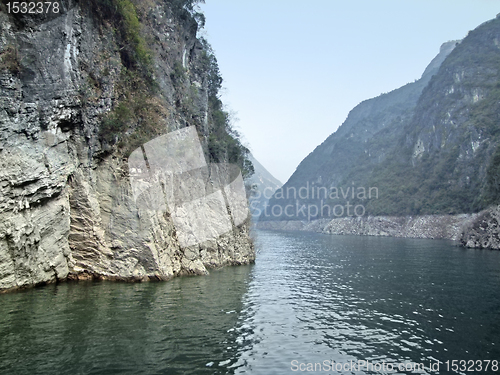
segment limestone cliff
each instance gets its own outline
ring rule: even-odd
[[[130,152],[157,136],[189,126],[195,127],[208,162],[229,162],[248,167],[244,149],[227,128],[217,93],[221,80],[213,54],[205,41],[195,37],[203,16],[193,11],[193,1],[84,1],[59,0],[59,12],[39,15],[9,14],[4,4],[0,6],[0,291],[71,278],[95,278],[134,280],[165,279],[184,274],[205,274],[210,267],[253,262],[254,250],[248,235],[248,223],[233,226],[230,231],[210,241],[187,247],[180,246],[173,221],[168,212],[138,208],[132,194],[127,158]]]

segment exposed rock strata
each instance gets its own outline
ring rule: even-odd
[[[248,234],[248,225],[233,226],[231,231],[212,241],[187,248],[180,248],[171,218],[165,213],[137,209],[133,201],[126,161],[101,141],[98,136],[103,115],[110,112],[116,103],[118,82],[124,69],[114,31],[109,27],[101,27],[76,1],[62,1],[60,15],[52,19],[21,25],[0,11],[0,55],[14,45],[19,56],[20,72],[0,68],[0,292],[69,278],[78,279],[93,278],[131,280],[165,279],[184,274],[206,274],[208,268],[248,263],[254,261],[254,249]],[[202,119],[207,113],[207,79],[199,68],[202,48],[196,37],[196,24],[177,19],[170,14],[165,3],[159,2],[149,12],[144,28],[153,40],[155,76],[167,104],[164,121],[165,133],[190,124],[191,119],[176,109],[175,89],[171,76],[175,62],[182,61],[186,74],[185,86],[198,88],[198,97],[193,99],[193,109]]]
[[[349,235],[386,236],[409,238],[418,238],[441,239],[458,240],[463,232],[464,227],[470,224],[477,216],[477,214],[463,215],[434,215],[411,217],[412,216],[402,217],[378,216],[355,217],[337,218],[330,221],[326,220],[318,220],[309,222],[289,221],[285,221],[261,222],[257,223],[257,228],[261,229],[276,230],[294,230],[311,231],[328,234]]]
[[[256,228],[266,230],[274,230],[309,231],[328,234],[345,235],[387,236],[409,238],[446,239],[457,241],[463,246],[471,248],[493,249],[500,250],[500,206],[495,206],[474,214],[446,215],[409,216],[403,217],[377,216],[338,218],[330,221],[324,219],[307,222],[299,221],[262,221],[255,224]]]

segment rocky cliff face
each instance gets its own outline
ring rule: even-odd
[[[230,231],[209,241],[189,247],[181,247],[169,212],[137,208],[132,192],[127,159],[130,152],[156,136],[189,126],[195,126],[208,161],[231,161],[228,150],[214,149],[221,137],[230,137],[235,147],[239,145],[230,134],[221,131],[214,118],[220,115],[220,103],[213,91],[220,83],[215,59],[204,41],[195,38],[198,26],[194,14],[176,2],[152,1],[145,2],[120,0],[110,2],[111,8],[95,6],[100,2],[80,2],[68,0],[60,2],[60,13],[41,16],[8,13],[4,7],[0,16],[0,290],[6,290],[69,278],[146,279],[165,279],[184,274],[205,274],[210,267],[253,262],[254,252],[248,233],[248,223],[233,226]]]

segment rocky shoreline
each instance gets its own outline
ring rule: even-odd
[[[466,247],[479,248],[500,249],[500,206],[490,208],[479,213],[468,214],[448,215],[402,216],[380,216],[348,217],[338,218],[331,220],[324,219],[307,222],[303,221],[263,221],[255,224],[256,229],[269,230],[284,230],[307,231],[329,234],[342,235],[384,236],[393,237],[412,238],[445,239],[455,241]]]
[[[500,206],[492,207],[479,213],[473,221],[466,224],[463,229],[460,239],[460,243],[464,246],[472,248],[479,248],[500,250]]]

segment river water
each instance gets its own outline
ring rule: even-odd
[[[168,282],[136,284],[105,282],[62,283],[0,296],[0,374],[292,374],[296,373],[395,374],[499,373],[500,349],[500,251],[463,249],[447,241],[324,235],[311,233],[258,231],[256,235],[257,258],[256,265],[224,268],[206,277],[183,277]]]

